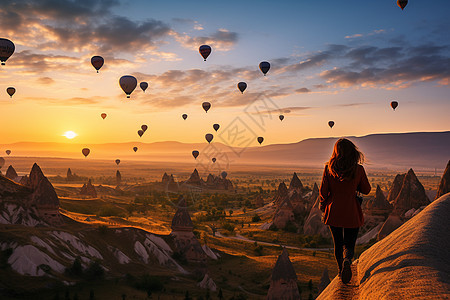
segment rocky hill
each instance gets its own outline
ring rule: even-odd
[[[352,265],[353,278],[349,285],[344,285],[337,276],[317,299],[349,300],[356,299],[450,299],[450,254],[448,250],[450,246],[450,225],[448,218],[450,211],[450,194],[446,194],[429,205],[421,212],[382,240],[375,244],[363,253]]]
[[[0,175],[0,223],[5,224],[20,224],[30,226],[57,224],[61,224],[63,220],[59,212],[59,199],[52,185],[37,164],[34,164],[29,175],[21,178],[21,184],[18,184]]]

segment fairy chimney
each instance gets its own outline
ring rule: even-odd
[[[377,185],[376,193],[374,198],[373,198],[368,201],[367,202],[365,207],[367,212],[372,215],[377,215],[389,213],[391,212],[393,207],[392,206],[387,200],[384,194],[379,185]]]
[[[87,184],[85,183],[82,187],[80,191],[80,195],[82,195],[95,198],[97,197],[97,193],[95,188],[92,184],[91,179],[89,179]]]
[[[412,208],[417,209],[421,207],[429,204],[430,202],[425,192],[423,185],[419,181],[414,173],[412,169],[410,169],[403,178],[403,182],[400,190],[396,198],[394,199],[393,204],[395,210],[401,213],[404,213]]]
[[[179,201],[177,206],[177,210],[172,220],[172,226],[171,224],[172,232],[192,232],[192,231],[194,227],[187,208],[186,202],[183,196],[180,196]]]
[[[206,262],[207,257],[200,244],[193,232],[194,227],[191,219],[189,214],[187,206],[183,196],[179,196],[179,201],[177,206],[177,210],[172,220],[172,224],[171,225],[172,231],[170,235],[173,237],[175,246],[177,252],[184,256],[188,261],[202,263]]]
[[[450,192],[450,159],[443,174],[439,184],[438,190],[436,195],[435,200],[442,196],[443,195]]]
[[[60,224],[63,222],[61,216],[59,212],[59,199],[51,183],[43,173],[39,166],[35,163],[32,168],[29,178],[28,185],[33,191],[31,196],[31,200],[36,206],[38,210],[39,214],[42,219],[48,223],[53,224]]]
[[[18,175],[13,166],[11,165],[10,165],[7,170],[5,176],[5,177],[14,181],[17,179]]]
[[[318,287],[318,294],[320,294],[329,284],[331,282],[329,277],[328,270],[329,269],[325,268],[322,274],[321,280]]]
[[[196,185],[201,185],[203,183],[201,178],[200,177],[198,172],[197,169],[194,169],[194,170],[187,181],[186,182],[187,184]]]
[[[285,197],[284,201],[279,205],[279,207],[275,213],[272,222],[276,227],[281,229],[285,227],[289,221],[294,221],[294,209],[288,197]]]
[[[277,192],[274,198],[274,202],[276,206],[279,206],[288,195],[288,190],[285,183],[283,182],[281,182],[278,187],[278,188]]]
[[[392,204],[397,197],[399,193],[402,186],[403,180],[406,174],[397,174],[393,182],[388,194],[387,201]]]
[[[289,190],[290,192],[295,190],[297,193],[301,194],[303,188],[303,184],[302,183],[298,177],[295,171],[289,185]]]
[[[118,169],[116,172],[116,185],[120,185],[122,181],[122,177],[120,172]]]
[[[282,254],[278,258],[272,272],[271,281],[267,297],[266,300],[293,300],[300,299],[300,296],[297,284],[297,276],[294,268],[289,258],[289,255],[285,247],[283,249]]]

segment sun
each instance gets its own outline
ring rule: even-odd
[[[74,138],[78,135],[74,132],[72,131],[68,131],[64,133],[63,136],[67,137],[65,138],[72,139]]]

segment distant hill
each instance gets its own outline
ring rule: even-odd
[[[11,149],[14,156],[55,157],[82,158],[81,149],[88,146],[91,150],[89,159],[110,159],[121,158],[131,160],[161,161],[187,163],[192,163],[193,159],[191,154],[192,150],[201,151],[197,161],[207,158],[223,155],[221,161],[228,159],[230,164],[255,164],[266,165],[322,167],[332,153],[332,148],[338,137],[328,138],[311,138],[296,143],[282,144],[243,148],[232,148],[218,142],[206,143],[182,143],[173,141],[149,143],[137,143],[133,142],[121,143],[95,144],[53,143],[23,142],[4,145],[0,145],[0,150]],[[450,131],[444,132],[430,132],[375,134],[359,137],[349,137],[365,154],[368,167],[400,169],[412,168],[429,169],[443,169],[450,158]],[[139,150],[135,154],[132,149],[135,145]]]
[[[443,169],[450,158],[450,131],[445,132],[430,132],[408,133],[380,134],[376,134],[359,137],[346,137],[355,143],[366,156],[366,162],[370,167],[414,168]],[[248,162],[267,161],[277,161],[280,163],[288,163],[296,165],[304,165],[308,166],[319,165],[323,165],[329,158],[332,152],[334,144],[338,138],[317,138],[313,139],[307,139],[297,143],[289,144],[268,145],[258,149],[252,148],[247,151],[243,152],[242,158]]]

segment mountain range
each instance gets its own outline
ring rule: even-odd
[[[39,142],[22,142],[0,145],[0,151],[11,150],[13,156],[55,157],[82,158],[81,149],[86,147],[90,148],[91,152],[88,158],[95,159],[114,159],[119,157],[123,159],[136,160],[178,162],[193,163],[192,150],[198,150],[200,154],[196,161],[209,160],[213,157],[217,157],[218,163],[273,165],[291,165],[313,167],[321,167],[328,160],[337,137],[330,137],[326,138],[312,138],[289,144],[275,144],[244,148],[230,147],[222,143],[214,141],[210,144],[204,143],[184,143],[172,141],[148,143],[134,142],[98,144],[55,143]],[[374,168],[397,168],[443,169],[450,157],[450,131],[443,132],[425,132],[374,134],[357,137],[353,136],[347,137],[354,142],[365,155],[367,166]],[[131,149],[135,146],[139,148],[136,153]]]

